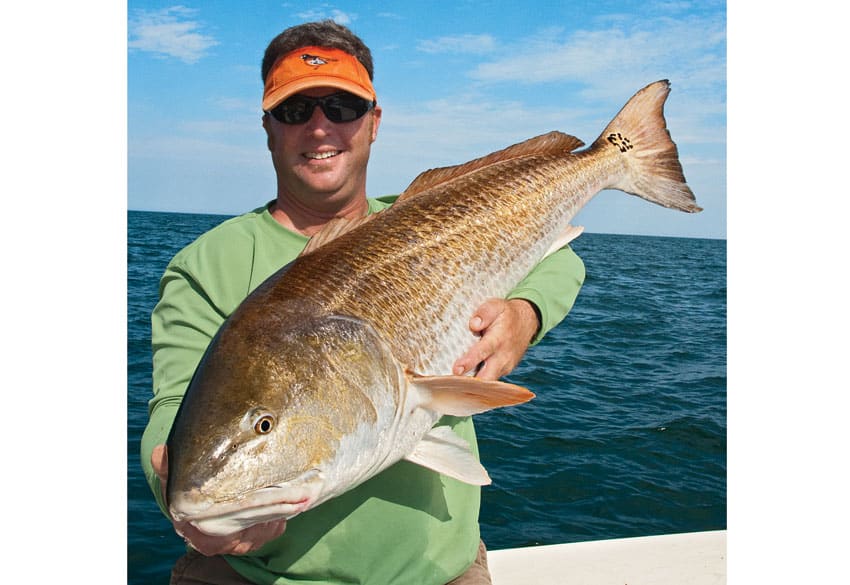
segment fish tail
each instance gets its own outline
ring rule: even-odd
[[[692,213],[703,210],[696,203],[694,194],[687,185],[679,159],[677,147],[670,136],[663,113],[663,107],[670,90],[669,80],[661,80],[647,86],[635,94],[605,129],[592,148],[616,149],[626,157],[628,171],[611,187],[640,197],[665,207]]]

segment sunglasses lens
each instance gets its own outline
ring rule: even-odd
[[[371,102],[350,94],[335,94],[324,98],[323,111],[329,120],[336,123],[347,122],[353,121],[363,116],[371,107]]]
[[[303,124],[310,120],[316,105],[320,105],[324,114],[331,122],[340,123],[353,121],[361,117],[373,108],[375,103],[348,93],[342,92],[319,98],[311,98],[306,96],[296,95],[289,98],[269,112],[280,122],[286,124]]]
[[[308,98],[296,95],[286,100],[272,110],[271,113],[279,122],[286,124],[302,124],[307,122],[312,115],[316,102]]]

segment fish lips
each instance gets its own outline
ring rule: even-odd
[[[254,525],[280,519],[289,519],[314,506],[317,502],[324,483],[321,472],[317,470],[311,470],[296,480],[255,490],[236,499],[222,502],[214,502],[198,496],[200,492],[196,489],[175,495],[174,501],[170,504],[169,509],[174,520],[188,522],[204,533],[213,536],[222,536],[232,534]]]

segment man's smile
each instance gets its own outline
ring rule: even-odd
[[[303,157],[304,156],[309,159],[320,160],[328,159],[339,155],[342,151],[334,150],[330,151],[320,152],[310,152],[304,153]]]

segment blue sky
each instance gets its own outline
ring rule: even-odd
[[[371,47],[375,63],[375,87],[385,115],[370,163],[367,191],[371,196],[400,192],[421,170],[460,163],[544,132],[559,130],[591,143],[633,93],[654,80],[670,78],[672,90],[665,109],[669,129],[678,146],[685,175],[704,211],[695,216],[667,210],[618,192],[606,191],[595,198],[574,220],[589,232],[726,238],[726,2],[616,1],[574,2],[458,1],[449,3],[345,1],[309,4],[259,0],[249,4],[215,1],[182,3],[130,0],[127,13],[128,209],[238,214],[274,198],[274,175],[260,122],[261,79],[258,67],[267,43],[286,26],[329,17],[351,28]]]

